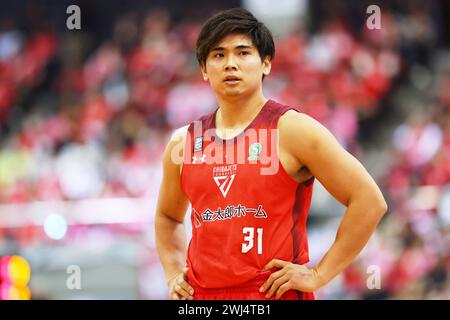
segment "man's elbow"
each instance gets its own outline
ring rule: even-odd
[[[383,200],[380,206],[381,215],[384,216],[388,211],[388,206],[385,200],[383,198]]]
[[[157,210],[155,216],[155,221],[158,222],[169,222],[173,223],[184,224],[184,220],[167,213],[161,210]]]
[[[358,194],[357,201],[360,205],[366,208],[365,213],[370,215],[374,217],[374,219],[378,220],[382,218],[388,211],[388,206],[381,192],[375,192],[372,190],[366,190],[366,192],[362,192]]]
[[[388,206],[384,198],[382,197],[380,198],[378,198],[373,201],[371,207],[373,209],[373,213],[376,215],[381,219],[388,211]]]

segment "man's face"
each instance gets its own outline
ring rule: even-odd
[[[258,51],[252,42],[250,38],[242,34],[229,34],[222,39],[216,46],[214,46],[207,57],[206,62],[201,68],[204,79],[209,81],[214,91],[219,95],[224,97],[230,97],[244,95],[250,95],[260,89],[262,85],[262,75],[269,75],[271,67],[270,57],[266,57],[262,62]]]

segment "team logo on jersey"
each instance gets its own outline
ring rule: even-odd
[[[260,160],[259,155],[261,153],[262,149],[262,145],[259,143],[253,143],[249,148],[249,154],[250,154],[248,158],[249,161]]]
[[[215,167],[213,169],[213,178],[215,182],[222,194],[224,198],[226,197],[230,189],[236,175],[237,170],[237,166],[235,163],[234,165],[230,165]]]
[[[198,213],[194,208],[192,208],[192,212],[194,223],[195,228],[199,228],[202,224],[202,219],[200,215]]]

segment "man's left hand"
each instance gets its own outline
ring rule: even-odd
[[[271,274],[264,284],[260,287],[260,292],[267,292],[265,297],[270,299],[275,293],[275,298],[278,299],[287,291],[292,289],[304,292],[312,292],[317,290],[320,286],[320,279],[317,270],[313,269],[308,269],[307,266],[295,264],[291,262],[277,259],[272,259],[264,268],[265,271],[274,268],[278,268],[279,270]]]

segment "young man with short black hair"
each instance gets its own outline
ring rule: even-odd
[[[218,107],[215,111],[176,131],[164,152],[163,165],[164,172],[156,211],[156,237],[158,250],[168,284],[171,299],[314,299],[314,291],[326,284],[348,266],[364,247],[387,209],[387,205],[377,185],[358,160],[342,148],[330,132],[317,121],[293,108],[265,98],[262,89],[262,81],[270,72],[275,52],[274,42],[270,31],[248,11],[238,8],[224,11],[212,16],[205,24],[198,37],[196,53],[204,79],[209,82],[216,95]],[[315,178],[319,180],[330,193],[347,208],[338,230],[335,241],[317,266],[310,269],[304,265],[309,262],[306,223]],[[191,203],[192,238],[186,253],[184,219],[189,203]]]

